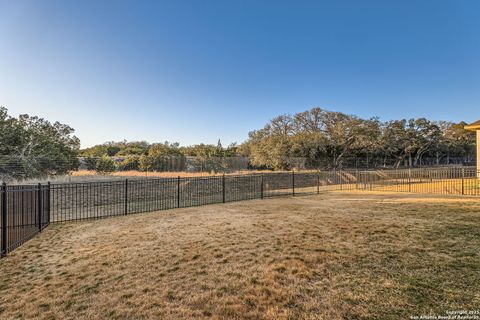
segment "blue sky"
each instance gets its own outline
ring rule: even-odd
[[[365,117],[377,116],[384,120],[398,118],[427,117],[434,120],[469,121],[480,119],[480,1],[423,0],[419,1],[268,1],[264,0],[130,1],[96,1],[0,0],[0,105],[8,107],[12,114],[28,113],[71,124],[85,146],[112,140],[177,141],[184,145],[203,142],[214,143],[220,138],[224,144],[246,140],[249,131],[259,128],[276,115],[303,111],[315,106]]]

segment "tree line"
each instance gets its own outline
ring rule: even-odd
[[[210,144],[201,144],[189,146],[182,146],[178,143],[171,143],[167,141],[163,143],[149,143],[145,141],[135,142],[109,142],[81,150],[79,154],[87,169],[105,173],[116,171],[128,171],[132,170],[149,172],[156,171],[183,171],[189,169],[192,171],[212,171],[216,172],[229,170],[232,167],[238,167],[238,164],[233,157],[238,157],[237,148],[236,144],[232,144],[227,147],[223,147],[220,140],[216,145]],[[187,161],[189,157],[195,157],[194,161]]]
[[[306,111],[291,115],[281,115],[271,120],[261,129],[250,132],[248,140],[239,146],[239,153],[248,157],[254,166],[263,166],[274,169],[288,169],[295,166],[296,160],[303,159],[307,167],[328,167],[333,168],[358,167],[360,161],[362,167],[390,167],[450,164],[454,162],[461,163],[472,161],[475,147],[475,134],[464,129],[465,122],[455,123],[444,121],[432,121],[425,118],[395,120],[383,122],[377,118],[363,119],[359,117],[338,112],[332,112],[316,107]]]
[[[473,162],[475,146],[475,134],[464,129],[465,122],[432,121],[425,118],[395,120],[383,122],[376,118],[365,119],[352,115],[324,110],[318,107],[292,115],[281,115],[268,122],[263,128],[250,132],[247,140],[240,145],[234,144],[224,147],[220,141],[216,144],[199,144],[191,146],[182,146],[178,143],[149,143],[145,141],[129,142],[108,142],[80,150],[80,141],[74,134],[74,129],[67,125],[57,122],[52,123],[42,118],[27,115],[11,116],[6,108],[0,106],[0,177],[28,178],[51,175],[61,175],[77,169],[82,163],[89,169],[105,173],[116,171],[138,170],[143,171],[175,171],[179,168],[200,171],[221,171],[244,166],[242,156],[249,159],[248,167],[256,169],[329,168],[366,167],[390,167],[432,165]]]

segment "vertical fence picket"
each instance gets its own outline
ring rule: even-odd
[[[336,190],[343,190],[343,175],[342,170],[340,170],[337,172],[337,176],[338,184],[336,188]]]
[[[261,186],[260,191],[261,199],[264,199],[264,176],[262,172],[261,177]]]
[[[51,184],[49,181],[47,184],[47,219],[47,225],[49,225],[51,220],[51,197]],[[23,193],[22,194],[23,196]]]
[[[295,173],[293,169],[292,172],[292,196],[295,196]]]
[[[180,178],[181,180],[180,176],[178,176],[177,181],[177,208],[180,208]]]
[[[226,193],[225,176],[225,172],[222,176],[222,202],[225,203],[226,201]]]
[[[8,206],[7,202],[8,198],[7,193],[7,187],[6,183],[3,183],[1,189],[2,204],[1,215],[1,225],[2,229],[1,246],[1,250],[0,255],[4,257],[7,253],[7,239],[8,241],[7,233],[8,227],[7,229],[8,217]]]
[[[39,183],[37,187],[37,200],[38,198],[37,206],[38,204],[37,210],[38,230],[41,231],[42,221],[42,208],[43,210],[42,201],[42,187],[40,183]]]
[[[124,193],[124,214],[127,215],[128,213],[128,194],[129,196],[128,189],[128,179],[125,180]]]
[[[411,172],[411,171],[410,167],[408,170],[408,192],[411,192],[412,190]]]
[[[360,189],[359,188],[359,172],[360,171],[356,170],[355,175],[356,186],[356,190]]]

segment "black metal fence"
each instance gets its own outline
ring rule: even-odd
[[[8,186],[4,183],[1,187],[0,213],[1,213],[0,225],[1,243],[1,256],[5,255],[19,246],[49,225],[50,221],[50,185]]]
[[[106,182],[63,184],[51,184],[51,221],[55,222],[99,218],[145,212],[229,202],[293,194],[295,176],[302,177],[295,182],[295,187],[302,185],[303,193],[314,192],[318,178],[318,173],[282,173],[239,175],[230,175],[188,178],[166,178],[142,180],[130,180]]]
[[[1,191],[1,254],[5,255],[42,230],[51,222],[60,222],[76,220],[94,219],[145,212],[254,199],[260,199],[278,196],[291,196],[339,190],[360,190],[451,194],[480,196],[480,173],[473,168],[451,168],[449,169],[419,169],[360,171],[356,170],[305,172],[284,172],[263,174],[231,175],[188,178],[162,178],[158,179],[79,183],[14,186],[3,185]]]

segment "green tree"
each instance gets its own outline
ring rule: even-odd
[[[0,106],[0,173],[5,179],[14,178],[28,178],[58,174],[64,174],[71,170],[75,169],[78,165],[77,157],[79,148],[79,140],[74,134],[74,129],[67,125],[57,122],[51,123],[45,119],[24,114],[16,118],[9,116],[6,108]]]

